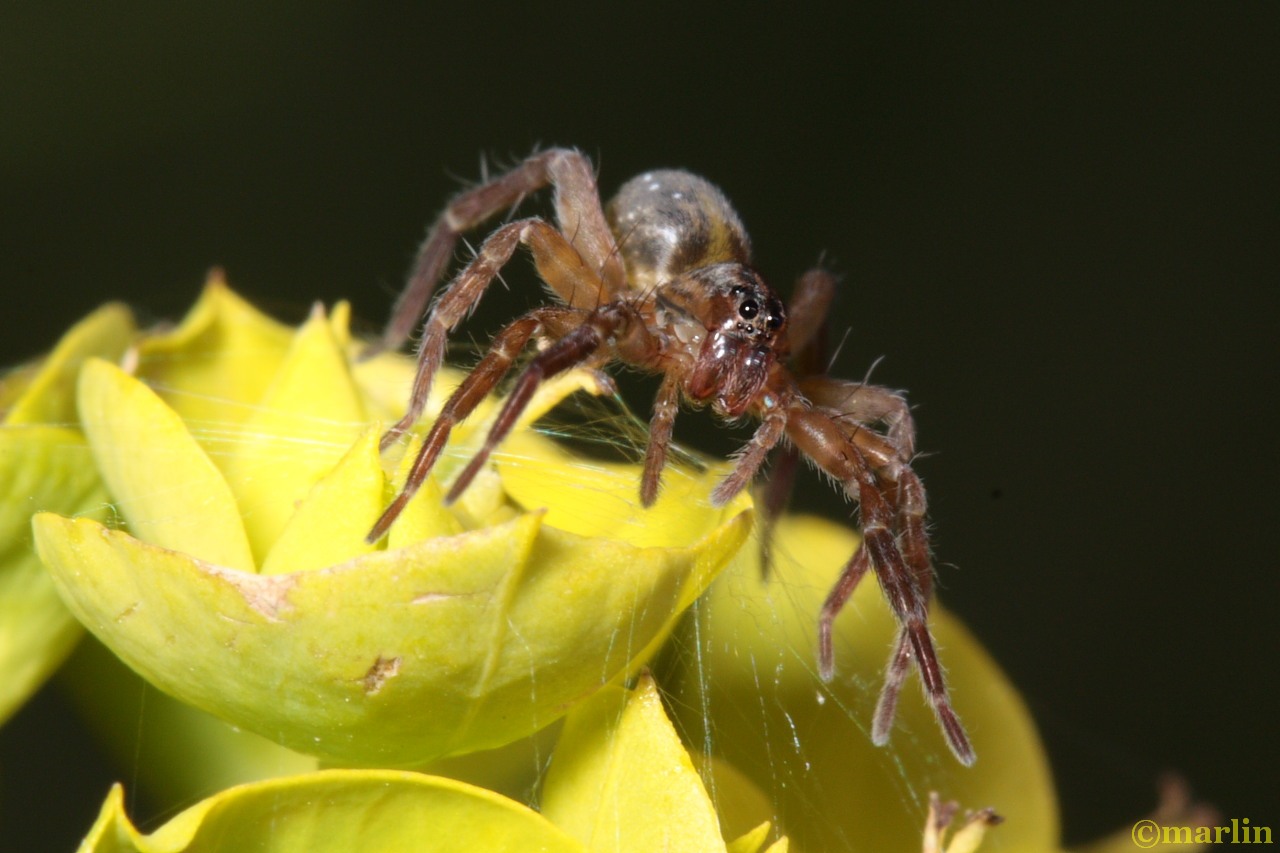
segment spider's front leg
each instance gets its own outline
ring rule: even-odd
[[[584,317],[581,323],[531,360],[520,375],[498,414],[483,445],[456,479],[445,498],[445,503],[452,503],[462,494],[496,447],[512,429],[531,400],[538,386],[547,379],[572,368],[599,361],[611,339],[636,319],[633,307],[626,302],[618,301],[601,306]]]
[[[487,395],[503,378],[531,338],[537,336],[562,337],[580,318],[581,312],[575,309],[551,307],[534,310],[513,322],[496,335],[482,359],[453,392],[430,429],[407,475],[403,488],[387,508],[366,537],[368,542],[374,543],[385,534],[429,476],[454,427],[467,418]]]
[[[951,750],[962,764],[971,765],[976,758],[967,736],[952,706],[927,620],[932,587],[932,572],[923,523],[925,494],[919,480],[891,442],[856,423],[851,429],[820,409],[793,407],[788,420],[788,437],[818,466],[842,482],[847,492],[859,502],[863,541],[843,572],[823,611],[819,634],[829,636],[832,622],[869,565],[876,571],[884,595],[901,627],[897,644],[891,657],[873,725],[873,741],[881,745],[887,740],[898,692],[910,660],[914,658],[925,692]],[[831,671],[831,660],[820,660],[820,670],[825,678]],[[824,651],[830,655],[829,639]]]

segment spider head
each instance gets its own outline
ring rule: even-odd
[[[700,298],[693,300],[694,314],[707,331],[685,386],[686,393],[695,401],[710,404],[719,415],[732,418],[742,416],[757,399],[773,365],[784,352],[786,317],[782,304],[758,274],[740,263],[722,263],[694,270],[688,276]]]

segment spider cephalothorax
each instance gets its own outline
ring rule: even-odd
[[[902,395],[881,387],[829,377],[819,371],[817,351],[835,280],[822,269],[802,275],[787,309],[751,266],[750,240],[727,198],[708,181],[678,169],[647,172],[626,183],[606,208],[601,204],[590,162],[576,151],[552,148],[454,199],[429,233],[380,346],[397,347],[406,340],[446,267],[459,236],[547,185],[555,188],[556,226],[538,217],[509,222],[492,232],[427,315],[407,414],[383,436],[384,449],[418,421],[449,336],[521,244],[529,248],[540,276],[560,302],[530,311],[500,330],[480,362],[453,393],[428,433],[401,491],[368,535],[371,542],[383,536],[428,476],[454,427],[502,380],[531,339],[542,342],[507,397],[483,447],[455,479],[446,500],[456,499],[512,427],[542,380],[576,366],[599,368],[614,361],[661,375],[639,494],[645,506],[655,501],[679,402],[708,407],[722,418],[755,417],[761,424],[711,498],[722,505],[747,486],[779,443],[785,458],[762,503],[766,529],[784,502],[797,454],[805,456],[858,502],[863,542],[847,562],[823,608],[819,623],[819,672],[825,680],[833,677],[832,622],[868,569],[875,571],[900,628],[873,721],[872,740],[886,743],[901,685],[913,662],[950,747],[962,763],[971,764],[975,754],[950,702],[927,620],[933,585],[923,484],[913,470],[914,423]]]

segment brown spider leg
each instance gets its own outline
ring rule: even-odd
[[[582,323],[532,359],[521,373],[498,415],[482,447],[458,476],[445,498],[445,504],[452,503],[462,494],[496,447],[506,437],[531,399],[539,384],[551,377],[587,361],[631,320],[633,311],[626,303],[614,302],[605,305],[587,315]]]
[[[592,166],[580,152],[566,149],[551,149],[531,156],[516,168],[454,198],[430,229],[417,254],[406,287],[399,296],[381,340],[366,351],[365,357],[385,349],[398,349],[409,336],[424,311],[453,254],[460,235],[519,203],[526,196],[551,184],[556,188],[555,206],[562,231],[605,284],[606,301],[615,298],[626,282],[615,242],[603,214]],[[590,305],[566,298],[575,307],[595,308],[596,293],[589,293]]]
[[[677,412],[680,392],[680,375],[674,371],[666,375],[658,391],[650,424],[649,438],[646,451],[641,487],[641,503],[646,508],[652,506],[658,495],[662,470],[663,470]]]
[[[787,312],[788,322],[788,344],[793,354],[789,364],[793,374],[801,376],[822,372],[826,353],[827,316],[836,291],[836,277],[825,269],[815,268],[806,272],[797,280]],[[786,445],[778,453],[767,474],[758,505],[760,531],[759,538],[761,574],[767,578],[772,562],[772,538],[777,519],[784,513],[789,503],[801,456],[794,446]]]
[[[550,327],[557,336],[574,325],[572,320],[580,317],[582,313],[574,309],[554,307],[535,310],[511,323],[495,336],[489,349],[473,370],[454,391],[430,429],[408,473],[403,487],[372,528],[365,540],[371,543],[378,541],[389,529],[425,481],[447,442],[453,427],[467,418],[487,395],[502,379],[530,339]]]
[[[870,567],[867,550],[860,543],[829,594],[822,607],[819,620],[819,651],[818,658],[820,679],[829,682],[834,676],[834,653],[832,639],[832,630],[835,617],[843,608]]]
[[[835,295],[836,279],[829,271],[819,268],[807,271],[797,280],[791,301],[787,309],[787,335],[793,356],[791,364],[796,375],[806,375],[824,372],[825,367],[821,362],[826,352],[825,333],[829,309]]]
[[[908,638],[925,691],[950,748],[962,764],[971,765],[975,757],[962,725],[952,707],[927,622],[930,586],[922,587],[914,566],[908,566],[893,533],[898,513],[886,492],[893,493],[893,487],[883,488],[876,471],[894,468],[892,462],[898,462],[900,471],[906,468],[883,440],[864,429],[847,436],[828,413],[796,406],[792,408],[787,432],[792,441],[821,468],[841,481],[848,492],[859,500],[863,542],[890,607]]]
[[[777,520],[783,515],[789,504],[801,456],[798,450],[792,445],[785,445],[777,454],[767,474],[758,503],[759,524],[760,528],[759,541],[760,572],[763,578],[767,578],[773,563],[772,540]]]
[[[902,461],[909,461],[915,453],[915,424],[909,405],[900,393],[884,387],[834,378],[823,375],[808,375],[798,379],[797,384],[802,394],[816,406],[826,410],[829,415],[842,423],[856,426],[877,423],[885,424],[885,436],[895,448]]]
[[[773,448],[785,435],[787,420],[787,410],[782,406],[776,406],[766,413],[760,427],[756,431],[737,459],[734,469],[716,486],[711,495],[712,505],[723,506],[749,484]]]
[[[873,716],[871,739],[876,746],[883,746],[888,742],[891,731],[901,687],[910,668],[911,660],[911,641],[905,628],[899,631],[894,648],[886,668],[884,681]]]
[[[498,229],[485,240],[474,259],[468,264],[436,303],[425,324],[423,337],[418,353],[418,364],[406,413],[382,437],[380,447],[384,450],[408,430],[419,418],[426,403],[433,379],[442,362],[449,333],[472,311],[501,268],[509,261],[520,244],[526,244],[532,252],[536,266],[543,280],[568,304],[575,298],[582,302],[588,292],[599,298],[604,286],[593,269],[587,265],[567,238],[544,220],[532,218],[511,223]]]

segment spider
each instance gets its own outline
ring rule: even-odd
[[[717,187],[685,170],[651,171],[626,182],[608,206],[602,206],[591,161],[573,149],[550,149],[532,155],[515,168],[456,196],[429,232],[377,349],[400,347],[415,328],[462,235],[548,185],[554,189],[555,224],[537,217],[514,220],[494,230],[426,315],[407,413],[381,437],[384,451],[419,420],[452,330],[471,312],[499,272],[522,244],[531,252],[538,274],[559,302],[529,311],[499,331],[478,364],[451,395],[424,440],[403,487],[367,536],[374,543],[384,535],[428,476],[455,425],[463,421],[501,380],[532,339],[540,346],[519,374],[482,447],[453,482],[445,501],[456,500],[511,429],[541,381],[574,367],[601,368],[612,361],[663,376],[654,406],[640,487],[642,505],[655,501],[679,404],[707,407],[724,420],[752,417],[761,423],[710,498],[722,506],[749,484],[775,447],[785,446],[762,503],[766,531],[784,503],[800,455],[837,482],[859,506],[862,542],[845,566],[822,608],[819,621],[819,675],[828,682],[834,675],[832,623],[868,570],[873,568],[900,627],[875,712],[870,736],[878,746],[887,743],[901,685],[914,662],[942,731],[957,760],[969,766],[976,756],[952,706],[927,620],[933,584],[923,483],[911,467],[915,440],[914,420],[902,394],[881,387],[829,377],[814,367],[835,282],[829,271],[814,269],[800,278],[787,308],[751,266],[750,240],[735,210]]]

